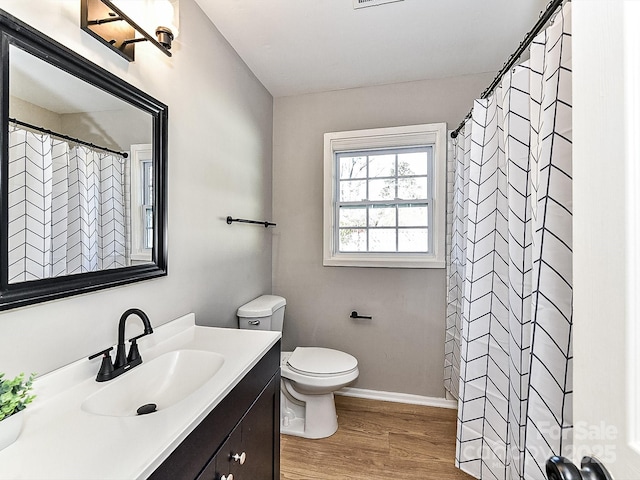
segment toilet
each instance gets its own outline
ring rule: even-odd
[[[351,355],[334,349],[315,347],[297,347],[294,352],[281,352],[281,433],[313,439],[323,438],[333,435],[338,427],[334,398],[334,392],[356,380],[359,374],[357,359]],[[286,301],[283,297],[271,295],[263,295],[240,307],[237,312],[240,328],[245,329],[282,331]]]

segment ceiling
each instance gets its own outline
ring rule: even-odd
[[[9,47],[10,69],[10,96],[19,98],[33,105],[41,107],[54,113],[61,114],[84,113],[88,112],[130,110],[131,106],[122,100],[27,52],[12,45]]]
[[[536,21],[548,0],[407,0],[354,10],[352,0],[195,0],[241,57],[274,97],[428,79],[498,71]]]

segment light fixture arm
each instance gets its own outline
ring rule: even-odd
[[[139,43],[147,41],[147,39],[145,38],[135,38],[131,39],[128,39],[123,41],[121,45],[124,46],[136,43]]]
[[[126,20],[123,18],[115,15],[108,18],[95,20],[89,20],[88,23],[90,25],[100,25],[113,22]]]

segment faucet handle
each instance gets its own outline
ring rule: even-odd
[[[135,361],[140,360],[141,362],[141,357],[139,351],[137,343],[137,339],[144,335],[144,334],[137,337],[130,339],[130,343],[131,343],[129,351],[127,358],[127,362],[131,364]]]
[[[94,354],[88,357],[89,360],[91,360],[98,357],[98,356],[103,355],[107,356],[108,353],[113,350],[113,346],[109,348]]]
[[[102,362],[98,373],[96,377],[96,381],[103,382],[111,379],[113,374],[114,368],[109,352],[114,349],[111,347],[88,357],[90,360],[95,358],[103,354]]]
[[[138,345],[137,344],[137,340],[149,334],[145,332],[128,340],[131,343],[128,355],[127,356],[127,362],[130,363],[140,360],[141,362],[141,357],[139,351]]]

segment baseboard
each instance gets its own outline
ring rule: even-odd
[[[430,397],[411,394],[370,390],[350,387],[346,387],[334,393],[338,395],[393,402],[420,405],[443,408],[456,409],[458,405],[457,401],[444,398]]]

